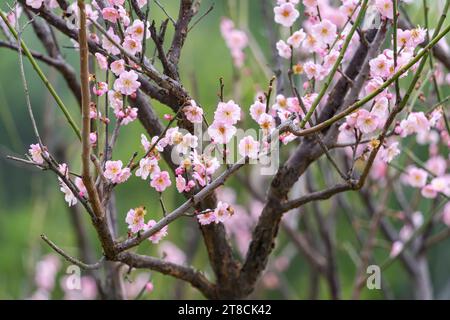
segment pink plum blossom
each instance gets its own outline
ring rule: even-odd
[[[144,149],[145,153],[149,152],[150,148],[154,145],[159,138],[158,136],[154,136],[150,142],[144,134],[141,134],[141,144]],[[155,149],[160,152],[164,151],[165,141],[164,139],[160,139],[158,143],[155,145]]]
[[[108,63],[106,57],[99,53],[95,53],[95,56],[97,60],[97,62],[101,70],[106,70],[108,67]]]
[[[145,289],[147,293],[152,293],[154,290],[154,286],[153,282],[150,281],[146,284]]]
[[[30,154],[33,161],[34,162],[38,164],[43,164],[44,162],[43,154],[44,156],[48,156],[48,152],[42,150],[39,144],[32,144],[30,145],[29,154]]]
[[[159,255],[163,257],[164,260],[173,263],[180,265],[183,265],[186,261],[186,254],[177,246],[173,243],[169,241],[165,241],[161,242],[158,248]]]
[[[286,3],[292,3],[294,5],[298,4],[300,0],[277,0],[277,4],[280,5]]]
[[[214,213],[214,211],[208,211],[202,214],[197,215],[197,218],[200,224],[203,225],[207,225],[215,221],[216,219]]]
[[[125,182],[129,177],[130,175],[130,169],[128,168],[122,168],[123,164],[121,160],[114,161],[110,160],[105,163],[105,167],[104,174],[105,178],[109,180],[113,183],[117,184]]]
[[[240,51],[244,49],[247,45],[248,43],[248,39],[246,33],[240,30],[234,29],[227,34],[226,35],[225,39],[227,43],[227,45],[230,49],[232,52],[236,50]]]
[[[258,156],[258,149],[259,145],[257,141],[251,136],[250,135],[245,137],[239,142],[239,154],[244,157],[247,157],[251,159],[256,159]]]
[[[292,34],[287,40],[286,42],[294,48],[299,48],[301,44],[301,43],[306,37],[306,33],[302,30],[304,29],[300,29]]]
[[[162,171],[154,174],[151,181],[150,185],[158,192],[162,192],[172,184],[170,178],[169,173],[166,171]]]
[[[292,3],[286,2],[288,3],[281,4],[281,5],[274,8],[275,18],[275,22],[280,24],[286,27],[291,27],[297,19],[299,16],[299,12],[297,11]]]
[[[110,67],[112,72],[117,76],[120,76],[125,70],[125,62],[122,58],[111,63]]]
[[[176,180],[176,187],[178,191],[178,192],[183,193],[183,192],[187,192],[186,190],[187,184],[186,179],[181,175],[177,175]]]
[[[231,100],[227,102],[219,102],[219,103],[216,110],[214,114],[214,120],[220,122],[221,122],[227,125],[235,125],[241,118],[241,110],[239,106],[232,100]]]
[[[78,201],[76,197],[68,186],[64,182],[60,181],[60,191],[64,193],[64,199],[67,203],[69,207],[70,207],[76,204]]]
[[[275,127],[275,122],[274,118],[270,115],[266,113],[263,113],[259,118],[258,123],[265,134],[270,134]]]
[[[167,225],[163,227],[158,231],[156,232],[148,238],[153,244],[155,244],[159,243],[162,239],[163,238],[167,236],[168,232],[168,227]],[[147,224],[146,226],[145,224],[144,230],[150,229],[151,228],[156,225],[156,221],[154,220],[149,220]]]
[[[436,189],[430,184],[426,185],[421,189],[421,195],[425,198],[429,199],[433,199],[437,197],[438,193]]]
[[[378,126],[378,117],[368,111],[364,109],[362,109],[357,112],[358,114],[356,125],[357,128],[363,133],[367,134],[372,132],[376,130]]]
[[[145,180],[150,176],[151,178],[156,174],[160,172],[160,167],[159,167],[157,159],[156,159],[152,157],[147,157],[145,158],[140,160],[139,165],[139,167],[136,172],[136,176],[140,177],[144,180]]]
[[[36,285],[38,288],[46,290],[47,292],[51,291],[54,287],[56,275],[59,270],[61,266],[60,262],[59,257],[53,254],[48,254],[41,259],[36,265],[34,278]]]
[[[382,97],[378,99],[377,99],[372,108],[371,113],[378,117],[381,121],[381,119],[386,119],[388,115],[389,111],[388,110],[389,103],[387,98],[386,97]]]
[[[129,36],[137,41],[141,42],[142,41],[144,37],[144,32],[146,36],[146,39],[150,38],[151,35],[149,30],[145,31],[145,27],[143,22],[141,20],[137,19],[135,20],[134,20],[132,25],[129,26],[126,30],[126,34],[130,35]]]
[[[128,224],[128,227],[132,233],[136,233],[145,228],[145,224],[144,219],[146,214],[146,210],[142,207],[137,207],[139,208],[131,209],[129,210],[126,216],[125,222]]]
[[[384,17],[388,19],[393,19],[393,1],[391,0],[375,0],[375,6],[379,13]]]
[[[292,53],[291,47],[284,41],[283,40],[279,40],[276,44],[277,52],[278,50],[278,55],[283,58],[288,59],[291,57]]]
[[[198,106],[194,100],[190,100],[189,104],[183,108],[183,111],[186,117],[190,122],[195,123],[202,123],[203,121],[203,109]]]
[[[79,192],[79,196],[84,197],[88,196],[87,195],[87,190],[81,177],[76,177],[74,182],[76,187],[77,187]]]
[[[186,154],[198,146],[198,137],[189,133],[188,133],[184,135],[182,140],[177,146],[177,151],[181,153],[182,154]]]
[[[42,5],[44,1],[45,0],[26,0],[26,4],[34,9],[39,9]]]
[[[408,115],[407,119],[405,119],[400,122],[401,134],[402,138],[412,134],[430,130],[430,125],[429,121],[423,112],[413,112]]]
[[[409,167],[407,170],[406,182],[411,186],[413,187],[420,188],[424,187],[427,181],[428,173],[424,170],[419,168],[413,167]]]
[[[266,111],[266,105],[261,102],[258,100],[257,99],[250,107],[250,114],[253,120],[258,121],[260,116]]]
[[[390,76],[391,72],[391,68],[393,65],[393,61],[387,59],[387,58],[384,54],[380,54],[369,62],[370,66],[370,73],[372,77],[377,77],[386,78]]]
[[[309,61],[304,64],[304,70],[309,80],[310,79],[315,78],[316,80],[320,80],[321,78],[322,66],[311,61]]]
[[[108,86],[106,82],[97,82],[93,89],[94,94],[98,96],[102,96],[106,93],[108,92]]]
[[[235,66],[240,67],[244,64],[245,55],[244,51],[243,51],[248,44],[248,38],[247,34],[243,31],[235,28],[233,21],[227,18],[222,18],[220,25],[220,28],[222,36],[225,40],[226,44],[230,51]]]
[[[141,82],[137,81],[138,77],[137,73],[134,71],[126,71],[122,73],[121,73],[119,77],[114,83],[114,90],[121,92],[124,95],[130,95],[136,92],[136,90],[140,87],[140,83]]]
[[[129,36],[126,36],[124,40],[122,45],[126,52],[133,56],[142,51],[142,45],[140,41],[141,40],[137,40]]]
[[[438,192],[440,192],[446,195],[447,197],[450,196],[450,177],[448,176],[443,176],[441,177],[437,177],[432,179],[431,181],[431,185],[434,190]]]
[[[120,53],[120,49],[104,35],[102,35],[102,46],[108,53],[113,55],[117,55]],[[120,43],[120,37],[115,34],[112,28],[110,28],[107,33],[110,38],[116,43]]]
[[[215,210],[214,211],[215,223],[222,223],[228,218],[234,214],[234,211],[231,206],[227,203],[220,201],[219,201]]]
[[[393,142],[387,147],[381,149],[380,152],[381,159],[385,162],[389,163],[390,162],[397,156],[400,154],[399,143],[397,142]]]
[[[426,37],[426,29],[424,29],[419,26],[417,28],[410,30],[410,44],[409,42],[410,47],[414,48],[424,42]]]
[[[121,121],[120,124],[122,125],[126,125],[136,120],[138,115],[138,109],[129,106],[123,109],[115,109],[114,114],[115,112],[116,117]]]
[[[125,1],[126,0],[108,0],[111,5],[119,6],[123,6]]]
[[[311,27],[311,32],[314,37],[319,41],[325,44],[332,44],[336,38],[337,36],[337,28],[335,24],[326,19],[323,19],[320,23],[316,24]]]
[[[329,54],[328,54],[324,57],[324,61],[323,66],[325,69],[330,69],[333,67],[337,60],[339,55],[339,51],[332,49]]]
[[[397,29],[397,41],[399,48],[409,46],[411,43],[410,38],[411,40],[411,32],[412,31],[408,30]]]
[[[442,176],[445,174],[447,167],[447,163],[445,159],[441,156],[434,156],[436,157],[429,158],[426,163],[425,165],[427,169],[428,170],[437,176]]]
[[[303,0],[302,3],[307,7],[314,8],[318,6],[318,0]]]
[[[120,16],[118,10],[112,7],[104,7],[106,8],[102,9],[102,15],[103,19],[108,21],[112,23],[116,23]]]
[[[209,134],[211,138],[213,143],[220,144],[226,144],[232,139],[236,132],[236,127],[232,126],[220,121],[214,121],[212,125],[208,128],[208,134]]]
[[[322,45],[323,45],[315,36],[311,34],[307,34],[305,39],[302,43],[302,48],[311,53],[313,52],[317,52],[322,49]]]

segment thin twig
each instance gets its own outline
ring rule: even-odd
[[[48,239],[46,235],[42,234],[41,233],[41,238],[55,251],[68,261],[76,265],[85,270],[96,270],[100,268],[104,260],[104,257],[97,262],[93,264],[87,264],[69,255],[63,250],[59,247],[53,242],[49,239]]]

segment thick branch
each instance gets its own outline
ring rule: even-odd
[[[178,19],[175,26],[175,33],[173,37],[172,43],[168,53],[168,59],[174,66],[178,65],[182,48],[186,39],[188,32],[188,26],[192,18],[196,14],[196,10],[193,6],[193,0],[181,0],[180,4],[179,13]]]

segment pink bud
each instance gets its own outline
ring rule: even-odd
[[[14,12],[10,12],[9,14],[8,12],[7,18],[9,22],[11,25],[15,25],[16,21],[15,15]]]
[[[439,149],[438,145],[433,143],[429,146],[429,150],[430,156],[435,156],[439,153]]]
[[[95,132],[91,132],[89,136],[90,142],[92,145],[96,143],[97,141],[97,134]]]
[[[149,293],[153,292],[154,288],[154,286],[152,282],[148,282],[145,287],[146,291]]]
[[[195,182],[192,180],[190,180],[187,185],[187,186],[189,189],[190,190],[195,186]]]

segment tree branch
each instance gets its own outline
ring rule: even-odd
[[[207,299],[216,299],[216,287],[200,272],[190,267],[179,265],[151,257],[136,254],[128,252],[123,252],[118,255],[117,259],[131,267],[138,268],[144,268],[151,269],[187,282],[200,291]]]

